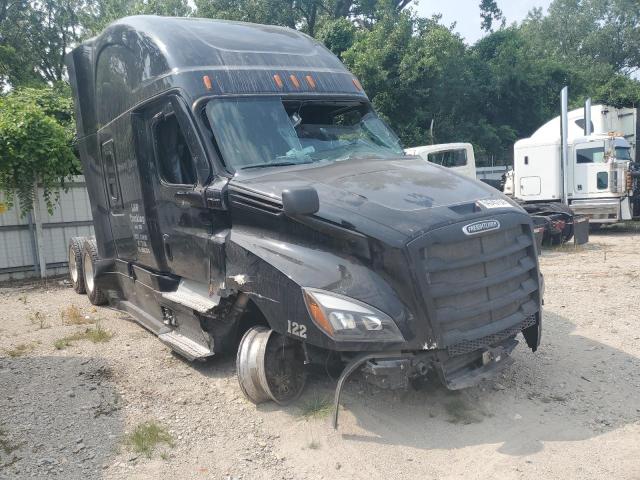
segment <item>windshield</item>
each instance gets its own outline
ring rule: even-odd
[[[207,104],[206,113],[225,164],[237,170],[242,169],[332,161],[342,161],[358,157],[390,158],[403,155],[403,151],[396,136],[375,113],[368,103],[358,102],[304,101],[284,101],[278,97],[215,99]]]
[[[620,147],[616,146],[615,149],[615,158],[618,160],[632,160],[631,153],[631,149],[628,147]]]

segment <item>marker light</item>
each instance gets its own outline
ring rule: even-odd
[[[211,78],[207,75],[204,75],[202,78],[204,86],[208,91],[212,90],[213,85],[212,84]]]
[[[274,74],[273,77],[274,80],[276,85],[279,89],[283,89],[284,85],[284,83],[280,75],[278,74]]]
[[[354,85],[358,91],[362,91],[363,90],[362,86],[358,80],[359,79],[353,78],[352,81]]]
[[[310,75],[308,75],[304,78],[311,89],[316,89],[316,83],[312,76]]]
[[[291,74],[289,77],[295,88],[300,88],[300,83],[298,79],[295,75]]]
[[[303,295],[310,315],[317,326],[330,337],[338,341],[377,342],[400,342],[404,341],[403,337],[394,321],[386,314],[371,306],[352,298],[319,289],[303,288]]]

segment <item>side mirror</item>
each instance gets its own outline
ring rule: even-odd
[[[315,214],[319,209],[319,198],[316,189],[312,187],[301,187],[303,188],[287,189],[282,192],[282,201],[285,214],[289,216],[310,215]]]

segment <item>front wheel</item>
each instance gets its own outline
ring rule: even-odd
[[[285,405],[297,399],[304,389],[306,374],[304,367],[304,352],[300,342],[263,327],[253,327],[245,333],[240,343],[237,355],[237,374],[240,387],[246,397],[252,402],[257,404],[272,400],[281,405]]]

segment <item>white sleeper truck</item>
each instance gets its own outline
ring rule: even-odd
[[[629,220],[639,215],[639,177],[636,148],[637,128],[637,114],[635,109],[618,109],[601,105],[591,106],[588,100],[584,111],[579,109],[568,112],[566,132],[566,162],[563,162],[563,139],[561,133],[561,117],[557,117],[542,126],[529,138],[517,141],[514,147],[514,170],[507,180],[505,191],[522,203],[533,206],[540,203],[565,202],[576,214],[587,216],[592,226]]]

